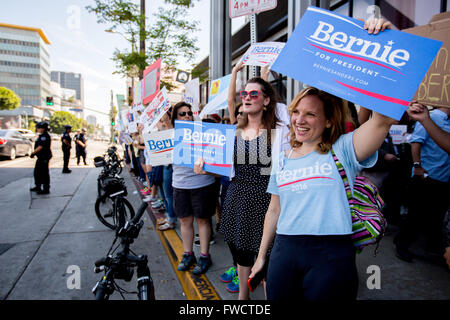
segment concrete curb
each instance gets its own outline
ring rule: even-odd
[[[182,240],[175,230],[159,231],[157,228],[157,222],[165,217],[164,215],[154,210],[149,206],[147,209],[147,213],[152,221],[155,228],[155,232],[157,233],[168,256],[174,271],[181,285],[188,300],[221,300],[220,296],[215,288],[211,283],[206,275],[197,276],[191,273],[193,267],[188,272],[178,271],[177,268],[179,261],[178,257],[181,257],[184,251]],[[133,181],[140,197],[144,198],[139,191],[141,187],[134,178]]]

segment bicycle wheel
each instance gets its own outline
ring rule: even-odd
[[[95,204],[95,212],[100,222],[114,231],[119,224],[118,217],[118,213],[114,213],[114,200],[108,197],[104,198],[98,198]],[[124,213],[124,219],[129,220],[133,218],[135,214],[134,210],[132,206],[126,199],[121,197],[117,199],[119,203],[123,203]]]

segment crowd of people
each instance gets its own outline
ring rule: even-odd
[[[430,114],[429,108],[413,101],[402,119],[397,121],[363,107],[358,110],[353,104],[313,87],[306,87],[297,94],[288,107],[282,103],[268,80],[268,68],[262,69],[261,76],[249,79],[236,100],[236,76],[244,66],[239,62],[232,70],[228,101],[229,119],[222,119],[217,115],[210,115],[206,121],[236,124],[233,174],[231,178],[218,176],[204,171],[204,159],[198,159],[193,168],[175,165],[152,166],[146,154],[141,125],[133,136],[133,144],[125,143],[125,156],[137,178],[146,186],[140,191],[155,209],[165,208],[168,217],[159,223],[158,229],[162,231],[174,229],[179,222],[184,251],[179,262],[178,271],[187,271],[194,267],[192,272],[197,275],[207,272],[213,263],[210,252],[214,231],[211,218],[216,214],[216,232],[221,232],[231,254],[230,267],[220,277],[230,292],[238,292],[241,300],[250,299],[247,281],[263,272],[266,297],[271,300],[296,298],[311,300],[334,299],[356,299],[358,284],[356,265],[356,251],[351,239],[352,223],[346,191],[337,166],[337,161],[341,162],[352,188],[356,176],[360,174],[381,179],[376,182],[385,201],[383,211],[389,224],[398,226],[399,231],[394,240],[397,257],[412,263],[414,255],[409,248],[421,233],[426,238],[426,253],[438,256],[450,267],[449,216],[448,184],[450,176],[449,137],[450,133],[449,108],[434,108]],[[157,130],[173,129],[176,120],[195,121],[191,105],[180,101],[158,122]],[[393,124],[408,124],[409,141],[400,144],[393,144],[389,131]],[[368,30],[375,34],[390,26],[388,22],[378,21]],[[196,257],[193,251],[195,236],[194,220],[197,226],[201,256]]]

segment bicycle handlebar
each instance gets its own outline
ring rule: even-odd
[[[148,206],[148,204],[147,202],[143,202],[133,219],[131,221],[132,224],[136,224],[141,218],[144,212]]]

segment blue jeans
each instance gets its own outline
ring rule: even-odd
[[[173,170],[172,165],[168,165],[170,166],[164,166],[163,171],[163,183],[162,187],[164,194],[164,203],[168,216],[168,221],[171,223],[175,223],[177,220],[173,205],[173,195],[172,178]]]

